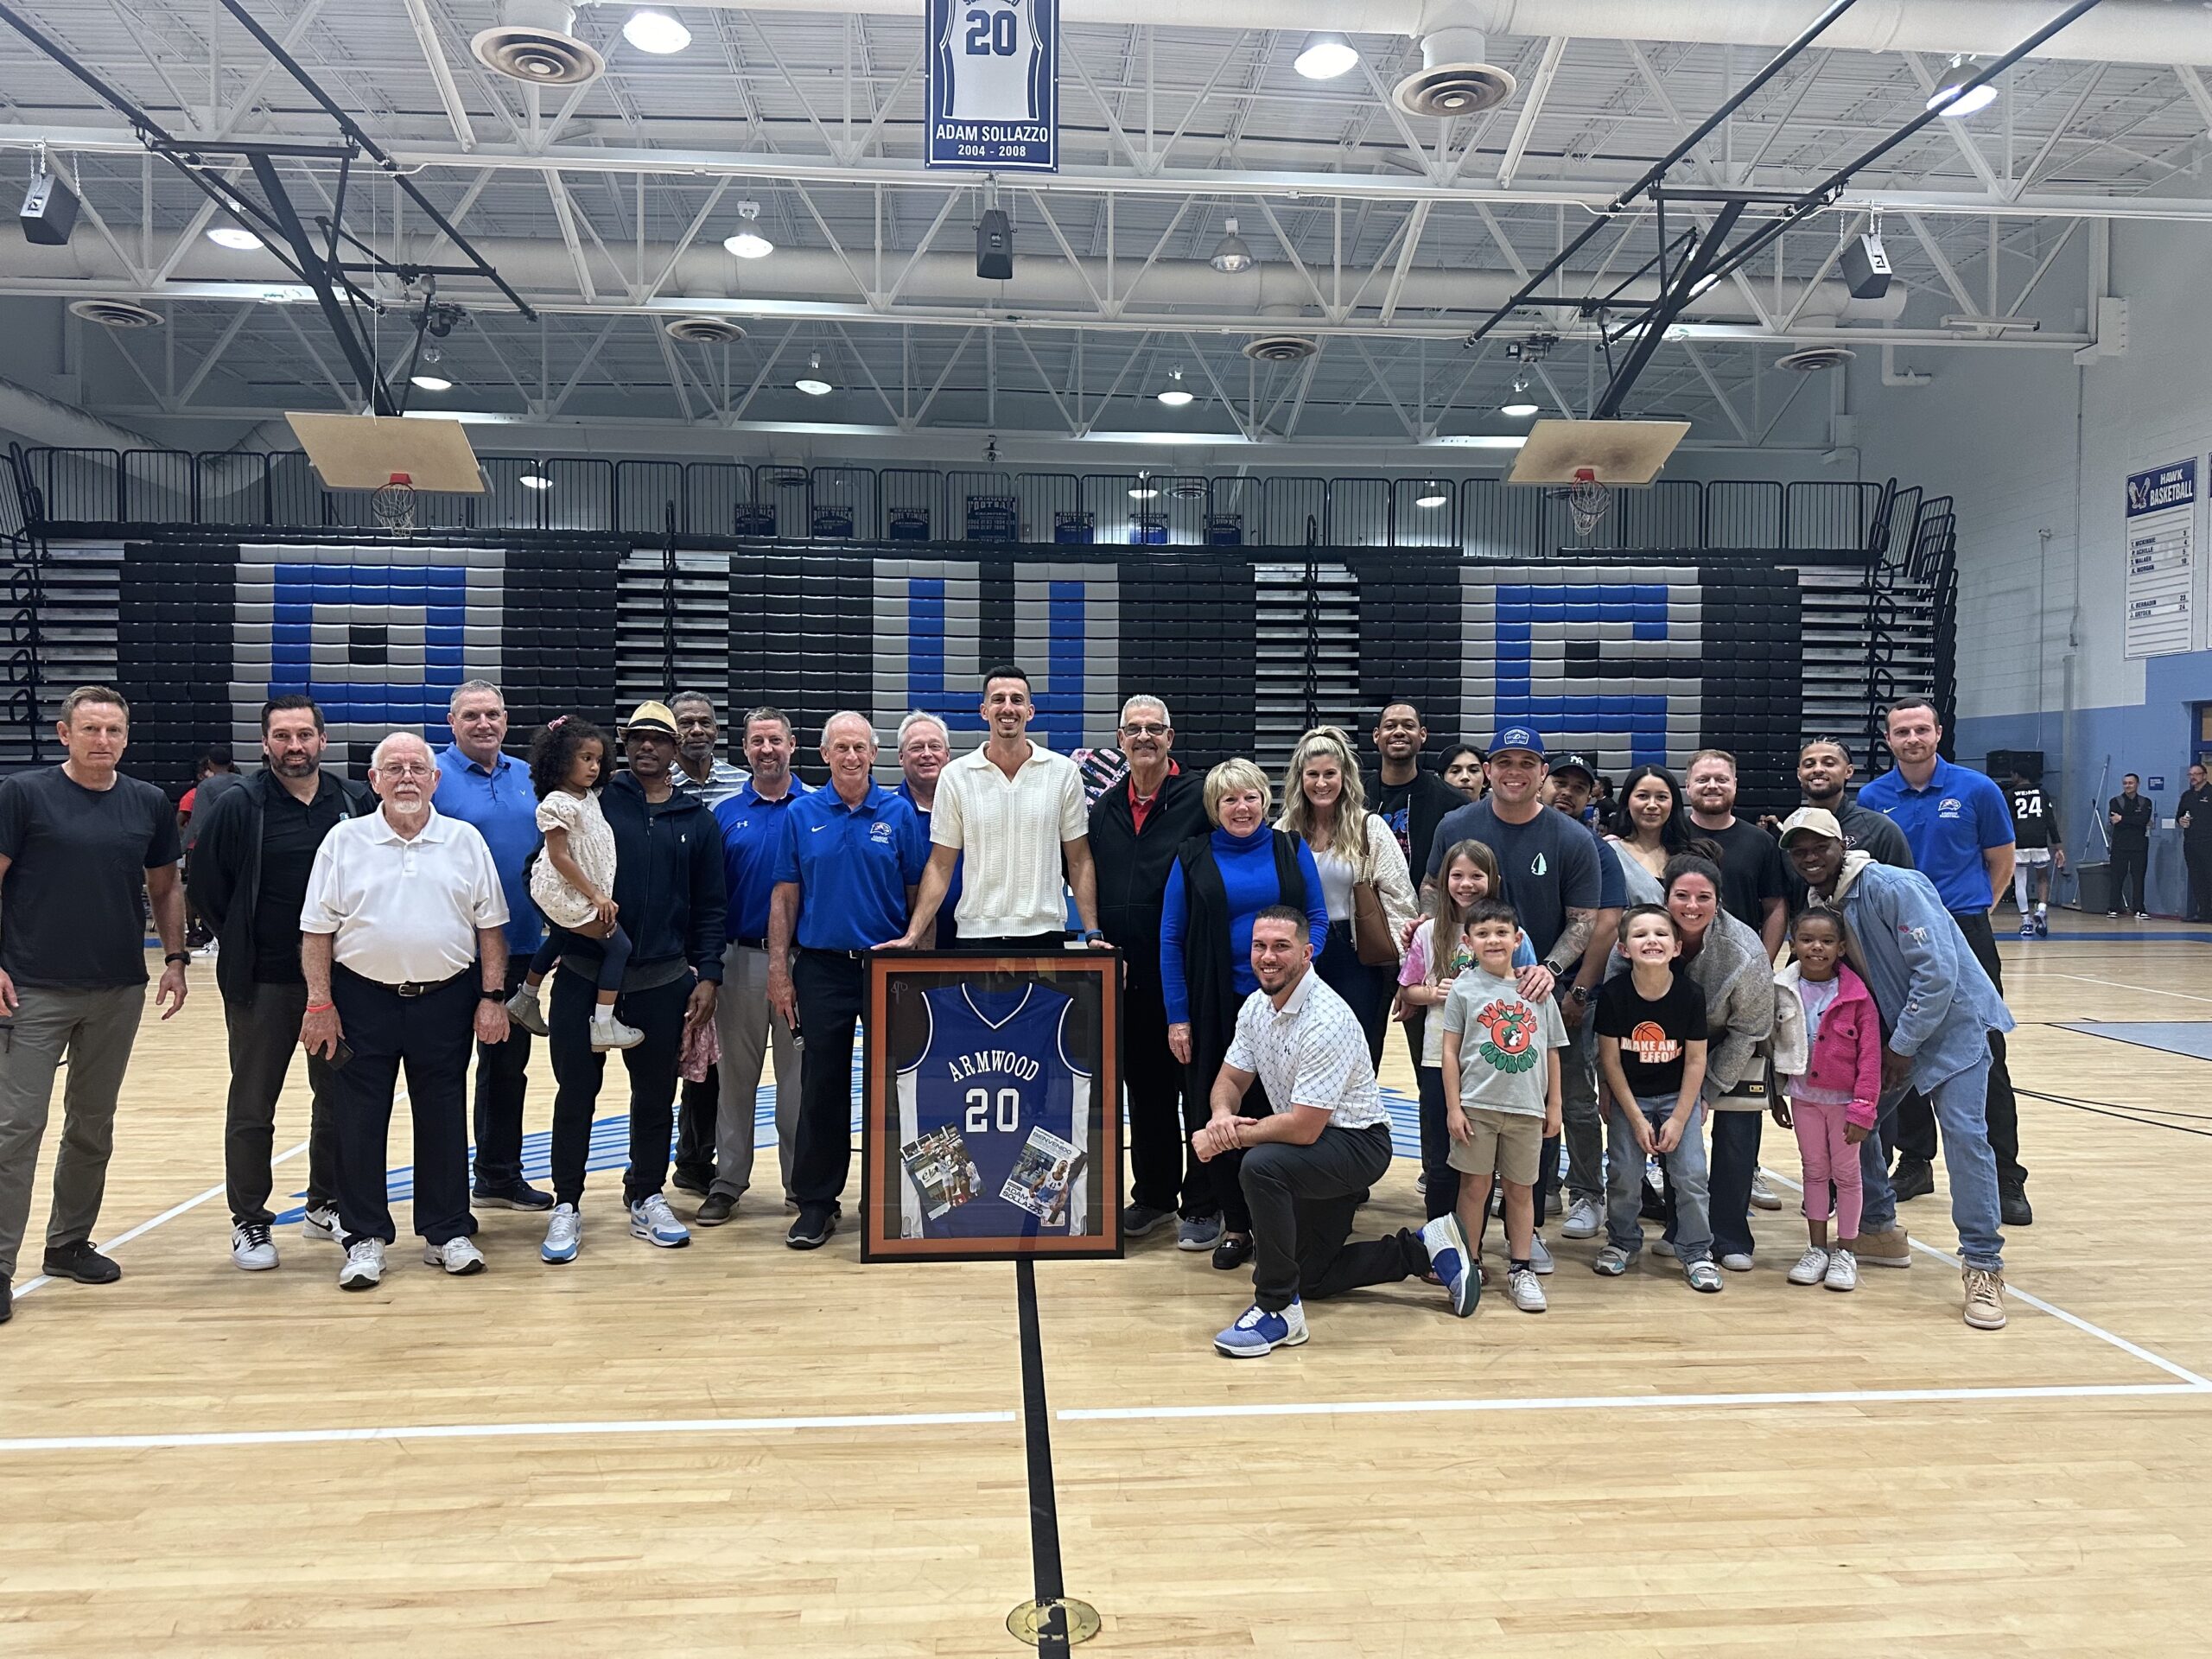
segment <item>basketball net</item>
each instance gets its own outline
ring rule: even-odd
[[[379,528],[397,531],[412,531],[416,527],[416,493],[410,474],[394,472],[386,483],[373,492],[371,505],[372,519]]]
[[[1567,504],[1578,537],[1586,539],[1592,535],[1610,508],[1611,494],[1607,488],[1597,481],[1594,468],[1586,467],[1575,468],[1573,482],[1567,491]]]

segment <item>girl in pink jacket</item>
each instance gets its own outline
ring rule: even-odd
[[[1859,1281],[1854,1252],[1862,1215],[1863,1189],[1858,1147],[1875,1125],[1881,1084],[1882,1030],[1877,1008],[1861,977],[1844,961],[1851,944],[1843,916],[1836,911],[1814,906],[1796,918],[1789,934],[1795,961],[1777,979],[1785,994],[1793,991],[1802,1008],[1809,1052],[1803,1072],[1786,1077],[1789,1104],[1784,1120],[1794,1129],[1801,1152],[1809,1246],[1787,1277],[1795,1285],[1824,1284],[1833,1291],[1853,1291]],[[1829,1245],[1829,1192],[1834,1184],[1835,1243]]]

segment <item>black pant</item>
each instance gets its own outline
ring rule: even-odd
[[[532,1036],[519,1025],[510,1023],[510,1036],[502,1044],[477,1044],[474,1123],[475,1138],[474,1182],[477,1190],[495,1194],[522,1183],[523,1116],[526,1088],[525,1071],[532,1046]],[[528,957],[511,955],[505,981],[510,995],[523,984],[531,965]]]
[[[397,1240],[387,1186],[389,1129],[397,1079],[404,1066],[413,1130],[412,1207],[416,1231],[433,1246],[474,1233],[477,1225],[469,1208],[467,1077],[478,998],[478,976],[474,966],[433,991],[411,998],[340,966],[333,968],[332,995],[353,1058],[331,1074],[330,1099],[338,1138],[337,1198],[341,1223],[350,1236]]]
[[[1987,1135],[1997,1165],[2000,1185],[2024,1185],[2027,1173],[2020,1163],[2017,1099],[2010,1077],[2005,1033],[1991,1032],[1989,1038],[1992,1063],[1986,1102]],[[1901,1160],[1932,1161],[1938,1144],[1933,1109],[1916,1090],[1904,1096],[1897,1111],[1897,1143]],[[1961,934],[2001,997],[2004,990],[2001,963],[1992,925],[1986,912],[1954,913]]]
[[[800,1112],[793,1144],[792,1193],[801,1205],[825,1208],[839,1199],[850,1176],[853,1046],[857,1021],[865,1001],[865,963],[843,953],[802,950],[796,951],[792,967],[793,986],[804,1039],[800,1071]]]
[[[1301,1295],[1321,1300],[1361,1286],[1395,1282],[1427,1269],[1429,1258],[1417,1235],[1407,1230],[1358,1245],[1346,1245],[1359,1197],[1386,1173],[1393,1153],[1387,1123],[1352,1131],[1331,1124],[1311,1145],[1266,1142],[1243,1152],[1241,1178],[1253,1223],[1255,1300],[1266,1310],[1279,1312]]]
[[[1012,954],[1061,950],[1068,937],[1064,930],[1028,936],[1008,936],[978,938],[961,938],[956,942],[962,950]]]
[[[696,979],[689,969],[666,985],[621,995],[615,1004],[616,1018],[644,1032],[643,1040],[621,1052],[630,1081],[628,1165],[624,1183],[625,1204],[632,1204],[662,1191],[668,1171],[684,1014]],[[589,1024],[597,995],[594,981],[563,966],[552,975],[546,1013],[556,1090],[550,1153],[556,1201],[577,1205],[582,1195],[594,1114],[603,1080],[606,1053],[592,1048]]]
[[[1395,980],[1395,970],[1368,965],[1358,959],[1351,922],[1330,922],[1325,947],[1313,966],[1325,983],[1346,1001],[1367,1039],[1371,1067],[1379,1068]]]
[[[719,1102],[718,1066],[710,1065],[703,1082],[695,1083],[686,1077],[681,1083],[674,1160],[677,1173],[692,1175],[701,1185],[710,1185],[715,1172]]]
[[[1422,1172],[1426,1179],[1424,1197],[1427,1218],[1433,1219],[1454,1211],[1459,1189],[1459,1173],[1448,1164],[1451,1141],[1447,1125],[1448,1108],[1440,1067],[1420,1065],[1416,1069]]]
[[[1228,1152],[1196,1166],[1188,1181],[1184,1212],[1187,1217],[1220,1213],[1227,1233],[1249,1233],[1252,1223],[1240,1176],[1243,1152]],[[1185,1128],[1193,1134],[1211,1119],[1211,1095],[1234,1033],[1234,1012],[1229,1026],[1217,1031],[1201,1020],[1192,1020],[1191,1039],[1192,1064],[1185,1069]],[[1274,1111],[1263,1085],[1255,1077],[1238,1108],[1238,1116],[1257,1120],[1268,1117]]]
[[[2115,840],[2111,846],[2110,861],[2114,906],[2122,912],[2147,912],[2146,881],[2148,851],[2147,840],[2140,842]]]
[[[2212,923],[2212,835],[2184,838],[2183,850],[2188,875],[2190,920],[2198,923]]]
[[[1179,1210],[1185,1214],[1206,1212],[1211,1206],[1198,1200],[1203,1170],[1188,1141],[1185,1070],[1168,1049],[1164,994],[1156,976],[1131,973],[1126,988],[1122,1024],[1122,1070],[1129,1127],[1130,1195],[1133,1204],[1157,1210]]]
[[[224,1000],[231,1077],[226,1111],[225,1152],[226,1198],[234,1225],[270,1223],[273,1135],[276,1108],[299,1039],[307,996],[305,983],[254,983],[250,1000]],[[306,1066],[311,1091],[307,1205],[311,1209],[334,1204],[338,1137],[330,1107],[331,1073],[324,1058],[310,1053]]]

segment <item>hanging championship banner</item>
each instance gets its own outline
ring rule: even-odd
[[[992,171],[1057,171],[1057,119],[1058,0],[929,0],[926,101],[928,131],[925,160],[928,168]]]

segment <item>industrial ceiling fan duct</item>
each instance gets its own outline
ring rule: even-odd
[[[472,53],[481,64],[497,73],[525,84],[545,86],[575,86],[594,80],[607,67],[602,54],[573,33],[575,8],[565,0],[500,0],[498,24],[476,35],[471,41]]]
[[[1463,117],[1485,111],[1511,98],[1518,86],[1514,75],[1488,60],[1487,37],[1474,22],[1470,7],[1448,3],[1425,16],[1421,41],[1423,67],[1401,80],[1392,92],[1395,104],[1408,114],[1435,117]]]
[[[664,332],[674,340],[689,343],[734,343],[746,339],[746,330],[735,321],[718,316],[692,316],[675,319],[665,325]]]
[[[1849,348],[1834,346],[1820,346],[1801,349],[1777,359],[1774,366],[1796,372],[1817,372],[1841,366],[1853,359],[1856,353]]]
[[[159,314],[145,307],[124,300],[107,298],[92,298],[72,302],[67,308],[71,314],[81,319],[115,329],[135,329],[163,326],[164,320]]]
[[[1315,339],[1294,334],[1256,336],[1242,347],[1243,354],[1256,362],[1283,363],[1299,361],[1315,355],[1319,348]]]

